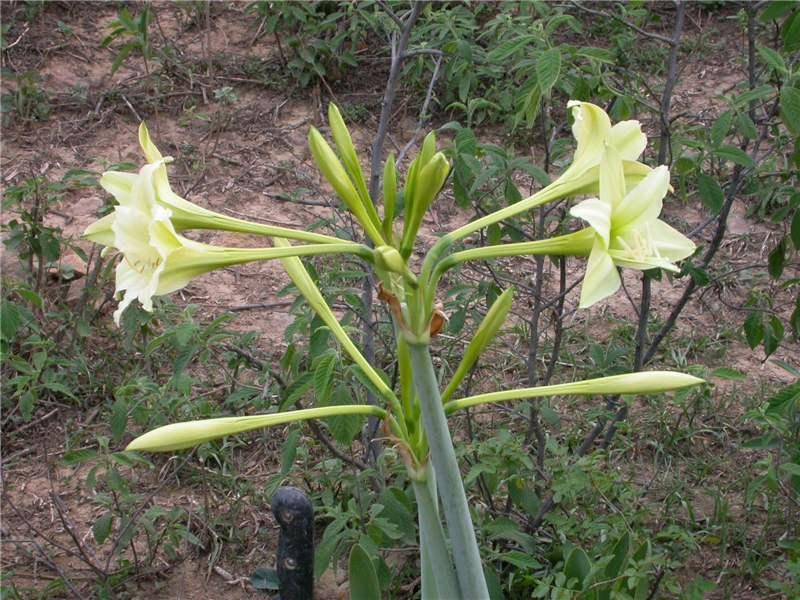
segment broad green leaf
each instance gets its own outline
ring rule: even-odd
[[[728,110],[720,115],[715,121],[712,126],[710,135],[713,147],[718,147],[726,137],[731,127],[733,119],[733,110]]]
[[[786,240],[784,237],[770,253],[768,257],[768,272],[773,279],[778,279],[782,274],[784,269],[786,254]]]
[[[781,76],[785,76],[788,72],[788,70],[784,59],[777,51],[765,46],[759,46],[758,51],[761,58],[764,62]]]
[[[99,517],[92,526],[92,530],[95,541],[98,544],[103,544],[110,534],[112,529],[113,521],[113,513],[110,510]]]
[[[781,91],[780,106],[782,119],[787,128],[793,136],[800,136],[800,89],[794,87],[784,86]]]
[[[568,580],[573,579],[577,579],[578,584],[576,589],[580,590],[584,589],[584,582],[591,572],[591,561],[586,553],[580,548],[575,547],[572,551],[567,559],[564,569],[564,573]]]
[[[754,167],[755,163],[752,157],[751,157],[744,151],[737,147],[729,145],[725,145],[718,148],[713,153],[720,158],[724,159],[745,167]]]
[[[771,0],[766,3],[766,8],[759,14],[759,21],[766,22],[781,18],[782,17],[791,11],[796,5],[796,0]]]
[[[373,564],[367,553],[359,544],[355,544],[351,550],[349,560],[349,574],[350,596],[351,600],[381,600],[381,593],[377,575]]]
[[[538,86],[545,93],[549,92],[558,79],[561,67],[561,51],[557,48],[552,48],[540,54],[536,62],[536,71]]]
[[[518,51],[528,46],[536,40],[536,36],[529,34],[511,39],[501,43],[495,48],[491,50],[487,56],[489,61],[498,63],[505,61],[512,56]]]
[[[280,457],[281,461],[281,473],[285,475],[290,472],[296,457],[298,444],[300,439],[301,432],[299,428],[294,428],[284,441],[281,447],[281,452]]]
[[[766,357],[772,355],[780,345],[785,333],[784,327],[780,320],[775,316],[771,316],[766,327],[764,329],[764,336],[763,345]]]
[[[627,531],[615,544],[612,551],[613,558],[607,565],[605,569],[605,574],[608,579],[613,579],[621,575],[627,565],[630,549],[630,535]]]
[[[783,50],[789,53],[792,53],[800,49],[800,12],[796,12],[785,21],[782,30]]]
[[[757,130],[754,122],[746,112],[740,112],[736,118],[736,127],[739,133],[744,137],[750,139],[755,139],[757,136]]]
[[[767,83],[756,88],[747,91],[735,97],[734,104],[738,107],[746,107],[749,103],[758,101],[773,95],[775,92],[775,88]]]
[[[708,210],[714,214],[718,214],[724,203],[724,194],[716,178],[710,176],[703,173],[699,173],[697,182],[700,198],[703,204]]]
[[[276,570],[272,568],[259,567],[250,577],[250,582],[253,587],[258,590],[279,590],[280,584]]]
[[[325,405],[330,395],[333,382],[333,376],[338,362],[338,358],[334,353],[321,356],[314,371],[314,383],[317,405]]]
[[[789,462],[791,463],[785,463],[780,466],[780,470],[792,476],[796,477],[800,477],[800,464]]]
[[[118,443],[124,435],[127,428],[128,412],[128,404],[124,397],[120,396],[115,401],[112,407],[112,411],[110,421],[112,436],[113,440]]]
[[[345,416],[336,416],[325,419],[328,428],[336,441],[344,446],[350,445],[355,437],[361,430],[363,422],[363,417],[359,415],[349,415]],[[332,406],[341,406],[353,403],[352,393],[347,386],[341,384],[335,387],[334,392],[330,395],[329,404]]]
[[[751,349],[755,349],[760,344],[764,337],[764,326],[762,316],[759,311],[753,311],[746,319],[743,326],[747,343]]]
[[[743,381],[747,379],[747,375],[735,369],[726,367],[720,367],[712,371],[711,376],[717,378],[725,380],[734,381]]]

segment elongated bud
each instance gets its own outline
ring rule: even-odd
[[[425,166],[433,157],[436,151],[436,138],[435,134],[432,130],[424,139],[419,156],[420,165]]]
[[[375,244],[382,244],[383,240],[376,221],[371,220],[347,172],[330,146],[317,129],[312,127],[309,133],[309,147],[316,163],[325,178],[361,225]]]
[[[451,379],[442,395],[442,401],[447,402],[455,392],[462,381],[470,371],[476,362],[494,338],[504,322],[512,305],[513,297],[513,288],[508,288],[494,302],[476,331]]]
[[[387,242],[392,242],[393,232],[392,226],[394,221],[397,191],[397,177],[394,153],[390,153],[387,159],[384,167],[383,184],[383,199],[384,211],[383,228],[384,236]]]
[[[346,171],[333,150],[318,130],[312,127],[309,133],[309,146],[315,162],[325,178],[350,209],[359,204],[357,193]]]
[[[279,413],[238,417],[229,417],[176,423],[163,426],[139,436],[128,445],[126,450],[132,450],[154,452],[170,452],[190,448],[205,442],[240,433],[302,420],[348,415],[372,415],[385,418],[387,412],[378,406],[358,405],[341,405],[339,406],[315,408]]]
[[[335,104],[330,103],[328,110],[329,123],[334,140],[338,151],[344,163],[346,169],[357,191],[363,202],[369,201],[369,197],[365,181],[356,150],[349,132],[338,108]]]
[[[626,374],[593,379],[577,382],[488,393],[446,402],[445,411],[448,415],[457,410],[479,405],[523,399],[561,395],[616,395],[651,394],[676,390],[705,383],[703,379],[677,372],[653,371]]]
[[[416,171],[410,211],[407,214],[403,237],[401,245],[401,254],[406,258],[410,255],[424,216],[434,199],[438,194],[447,178],[450,170],[449,162],[441,152],[434,154],[428,163]]]

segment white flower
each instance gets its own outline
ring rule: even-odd
[[[628,193],[626,187],[622,161],[616,148],[608,144],[600,162],[599,179],[599,198],[592,198],[582,201],[571,209],[571,214],[588,222],[597,234],[588,262],[581,293],[580,307],[585,308],[616,292],[621,284],[617,266],[643,270],[658,268],[679,271],[674,263],[691,255],[695,250],[695,244],[679,232],[659,219],[664,198],[669,188],[669,172],[666,166],[657,167]]]

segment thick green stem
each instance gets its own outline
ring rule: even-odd
[[[435,481],[430,463],[426,469],[426,482],[413,480],[418,509],[420,532],[420,554],[422,577],[422,600],[435,600],[464,597],[460,592],[438,511]]]
[[[409,344],[416,387],[420,397],[423,422],[427,436],[438,489],[452,546],[459,587],[467,593],[470,599],[488,600],[489,596],[484,576],[482,564],[460,471],[452,441],[441,402],[440,391],[427,345]]]

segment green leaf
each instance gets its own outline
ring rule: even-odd
[[[350,444],[362,429],[363,417],[356,415],[348,415],[346,416],[335,416],[325,419],[327,425],[335,440],[339,443],[346,446]],[[335,389],[329,400],[331,406],[337,406],[351,404],[353,403],[353,398],[351,392],[347,386],[340,384]]]
[[[2,339],[11,340],[15,337],[23,322],[23,317],[20,308],[14,303],[4,299],[0,304],[0,335],[2,335]]]
[[[577,579],[578,583],[577,589],[580,590],[584,589],[584,582],[591,572],[591,562],[587,554],[580,548],[575,547],[569,555],[564,568],[564,573],[568,580],[573,579]]]
[[[718,148],[714,151],[715,155],[722,159],[728,160],[736,164],[746,167],[755,167],[755,162],[749,155],[739,148],[731,145],[725,145]]]
[[[761,312],[753,311],[746,319],[743,326],[747,343],[751,349],[755,349],[760,344],[764,337],[764,326]]]
[[[771,21],[779,18],[790,12],[796,4],[795,0],[772,0],[767,3],[766,7],[759,16],[759,20],[763,22]]]
[[[110,534],[112,529],[113,521],[113,515],[110,510],[99,517],[92,526],[93,535],[96,543],[99,544],[103,544]]]
[[[536,71],[538,86],[545,94],[551,89],[558,79],[560,73],[561,63],[561,51],[557,48],[552,48],[540,54],[536,62]]]
[[[784,237],[769,254],[768,259],[768,272],[773,279],[779,279],[783,272],[785,263],[786,247],[786,238]]]
[[[350,596],[351,600],[381,600],[380,588],[376,572],[373,564],[367,553],[359,544],[355,544],[351,550],[349,560],[349,572]]]
[[[757,51],[764,62],[781,76],[788,74],[788,70],[785,62],[782,56],[774,50],[765,46],[760,46]]]
[[[771,316],[767,325],[764,330],[764,336],[763,345],[765,353],[767,357],[773,354],[777,349],[783,339],[785,331],[782,323],[777,317]]]
[[[773,95],[775,91],[774,87],[767,84],[763,85],[743,93],[738,96],[734,99],[734,104],[738,107],[745,107],[751,103]]]
[[[739,133],[744,137],[750,139],[755,139],[757,136],[757,130],[754,122],[746,112],[740,112],[736,118],[736,127]]]
[[[800,380],[783,388],[768,401],[767,414],[774,415],[786,414],[786,411],[791,411],[796,404],[800,407]]]
[[[533,34],[528,34],[511,39],[501,43],[495,48],[491,50],[487,56],[489,61],[498,63],[505,61],[523,48],[527,47],[537,39]]]
[[[700,172],[697,179],[698,189],[701,201],[708,210],[714,214],[719,214],[724,202],[724,192],[715,178]]]
[[[780,466],[780,470],[792,476],[800,477],[800,464],[794,463],[785,463]]]
[[[110,420],[110,424],[112,433],[112,437],[115,443],[120,442],[127,428],[128,414],[128,404],[124,397],[120,396],[115,401],[113,405]]]
[[[250,582],[253,587],[258,590],[279,590],[280,584],[276,569],[263,567],[259,567],[250,577]]]
[[[710,135],[713,147],[718,147],[726,137],[731,127],[733,119],[733,110],[728,110],[720,115],[716,120],[712,126]]]
[[[782,30],[783,49],[787,52],[794,52],[800,49],[800,12],[796,12],[784,22]]]
[[[613,579],[621,575],[627,565],[630,548],[630,535],[626,532],[615,544],[612,551],[613,559],[606,565],[605,574],[608,579]]]
[[[782,119],[787,128],[793,136],[800,136],[800,89],[788,86],[784,86],[781,91],[780,100],[780,106]]]
[[[333,384],[333,375],[338,363],[338,358],[336,354],[332,353],[330,354],[321,356],[314,371],[314,384],[317,404],[321,406],[327,403]]]
[[[297,448],[301,432],[299,428],[296,428],[291,431],[282,445],[281,450],[281,473],[285,475],[290,472],[296,458]]]
[[[725,380],[734,381],[743,381],[747,379],[747,375],[735,369],[726,367],[720,367],[712,371],[711,376],[717,378]]]

